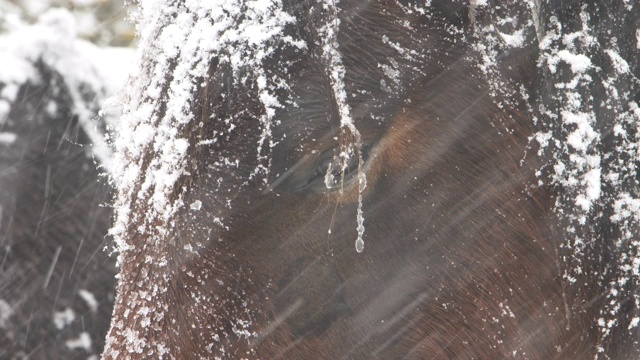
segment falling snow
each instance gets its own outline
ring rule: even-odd
[[[54,312],[53,317],[53,322],[55,326],[58,330],[62,330],[68,325],[72,323],[76,318],[75,313],[72,308],[67,308],[62,311]]]
[[[95,297],[94,294],[84,289],[80,289],[77,294],[81,297],[92,312],[97,312],[98,306],[98,302]]]
[[[92,343],[90,335],[86,332],[81,332],[78,338],[72,339],[65,342],[66,346],[70,349],[82,349],[88,352],[92,351],[91,350]]]
[[[231,119],[196,119],[191,109],[198,100],[193,97],[208,75],[212,58],[231,69],[235,86],[250,84],[257,89],[262,112],[253,125],[260,130],[260,138],[254,145],[259,158],[252,178],[266,181],[271,165],[271,152],[277,142],[273,134],[280,109],[291,104],[286,80],[268,72],[267,65],[277,47],[301,50],[310,45],[286,34],[286,28],[296,25],[297,18],[286,12],[281,0],[248,1],[232,0],[175,4],[152,0],[141,2],[134,16],[140,43],[127,93],[110,98],[127,79],[126,69],[133,56],[128,50],[99,48],[78,39],[75,20],[63,9],[45,12],[33,26],[15,22],[9,33],[0,35],[0,84],[0,151],[17,143],[18,134],[3,130],[22,84],[42,83],[36,63],[41,60],[60,74],[69,90],[79,122],[93,144],[90,152],[110,174],[116,191],[114,224],[109,234],[114,236],[120,263],[137,246],[162,249],[176,225],[176,214],[183,209],[197,215],[208,208],[206,201],[189,198],[190,157],[198,146],[214,144],[217,139],[202,139],[194,144],[188,132],[197,121],[227,121],[231,133],[238,125]],[[555,17],[539,19],[539,2],[529,1],[513,6],[521,10],[516,16],[484,0],[472,0],[469,16],[475,33],[467,39],[478,55],[477,66],[490,81],[490,94],[503,106],[523,98],[537,131],[530,138],[532,151],[524,156],[537,156],[544,161],[537,172],[539,184],[558,190],[553,210],[566,235],[560,249],[567,286],[579,287],[585,264],[594,256],[593,245],[604,243],[612,249],[612,265],[605,270],[614,277],[606,286],[606,301],[594,322],[600,332],[600,341],[604,345],[614,331],[637,329],[640,317],[619,318],[621,306],[631,300],[636,315],[640,312],[640,296],[630,291],[640,286],[640,244],[636,238],[640,219],[640,192],[637,181],[637,165],[640,161],[640,109],[632,92],[639,85],[634,73],[635,59],[619,49],[621,40],[600,32],[587,8],[576,13],[576,24],[563,24]],[[327,1],[321,5],[327,20],[318,31],[332,98],[340,121],[340,147],[325,174],[324,185],[329,189],[337,186],[335,173],[345,173],[352,160],[357,160],[357,207],[352,220],[356,231],[355,252],[365,251],[365,206],[362,201],[368,180],[364,170],[363,143],[350,99],[339,41],[339,2]],[[516,93],[499,74],[503,56],[530,46],[536,46],[537,74],[550,86],[540,100],[523,87]],[[167,291],[160,283],[171,281],[164,278],[149,289],[131,291],[132,319],[146,329],[164,321],[162,305],[156,301]],[[149,346],[145,335],[126,328],[124,323],[114,323],[111,330],[125,339],[127,352],[147,352],[161,357],[170,350],[161,342]],[[391,56],[377,64],[385,79],[379,83],[391,96],[401,91],[403,70]],[[234,336],[247,340],[258,337],[251,327],[251,314],[240,314],[231,324]],[[79,321],[71,307],[50,313],[54,328],[63,330]],[[92,88],[112,134],[105,139],[94,118],[96,105],[80,89]],[[85,332],[66,340],[66,347],[91,353],[93,344],[90,333]],[[397,58],[420,59],[416,49],[404,48],[383,36],[383,43],[395,50]],[[84,288],[76,293],[90,311],[96,313],[102,300]],[[0,298],[0,328],[4,328],[14,313],[10,304]],[[500,316],[487,320],[496,324],[515,315],[507,300],[499,304]],[[51,288],[50,280],[63,248],[57,247],[51,258],[44,289]],[[172,266],[168,258],[147,256],[139,261],[158,267]],[[220,159],[216,166],[225,169],[239,168],[235,159]],[[130,224],[139,224],[133,231],[144,236],[146,243],[133,245]],[[230,219],[211,215],[210,222],[225,230]],[[202,306],[212,301],[196,292],[191,297]],[[209,346],[224,355],[226,350],[219,340]],[[183,247],[189,254],[198,254],[198,246],[189,244]],[[640,50],[640,29],[630,36]],[[613,235],[604,236],[600,228],[610,226]],[[58,110],[53,103],[45,107],[53,115]],[[231,196],[220,201],[232,207]],[[104,356],[121,356],[113,349]],[[146,206],[145,211],[132,211],[138,206]],[[425,12],[417,7],[406,11]]]

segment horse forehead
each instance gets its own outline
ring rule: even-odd
[[[393,3],[383,5],[373,1],[346,1],[338,4],[343,9],[332,15],[335,19],[318,16],[320,4],[303,2],[299,4],[290,4],[288,10],[298,18],[294,24],[284,29],[286,35],[305,44],[302,49],[293,50],[286,46],[276,46],[264,63],[267,81],[271,78],[287,81],[286,90],[281,92],[278,99],[283,106],[276,107],[274,138],[279,142],[278,135],[284,133],[288,135],[312,131],[315,126],[327,120],[335,125],[344,119],[344,114],[338,114],[337,90],[345,91],[345,100],[353,119],[371,127],[375,124],[386,124],[394,109],[405,103],[409,83],[438,74],[456,55],[440,43],[435,43],[436,36],[446,43],[455,43],[455,36],[433,24],[430,18],[421,16],[416,11],[407,13],[401,5]],[[230,89],[230,98],[238,97],[236,104],[239,108],[226,109],[231,112],[245,112],[247,103],[256,103],[260,94],[256,93],[258,86],[252,86],[248,89],[244,84],[237,83]],[[344,77],[337,80],[343,83],[336,87],[333,71],[344,69]],[[336,44],[328,44],[325,37],[334,30],[336,34]],[[336,58],[330,61],[327,47],[335,46]],[[335,24],[335,29],[319,31],[328,24]],[[224,70],[224,77],[232,77],[232,71]],[[252,94],[246,99],[242,98],[248,93]]]

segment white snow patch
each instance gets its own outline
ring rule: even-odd
[[[5,328],[6,324],[6,323],[13,314],[13,310],[11,306],[4,300],[0,298],[0,328]]]
[[[53,322],[56,328],[60,330],[64,329],[66,326],[71,324],[75,319],[75,312],[71,308],[67,308],[62,311],[54,312],[53,317]]]
[[[19,86],[15,83],[8,83],[4,85],[4,87],[0,93],[0,97],[6,100],[11,101],[15,101],[16,98],[19,90]]]
[[[576,200],[576,204],[581,207],[585,211],[590,211],[591,206],[594,202],[600,198],[601,192],[601,168],[595,168],[588,171],[585,175],[583,179],[585,191],[581,194],[577,195]]]
[[[202,206],[202,202],[200,200],[196,200],[190,205],[190,209],[193,210],[200,210]]]
[[[583,54],[574,54],[568,50],[565,49],[558,51],[557,56],[559,60],[561,60],[570,65],[571,69],[574,73],[581,73],[589,69],[592,65],[590,58]]]
[[[477,7],[480,6],[484,6],[488,5],[488,0],[470,0],[470,4]]]
[[[14,143],[18,136],[14,133],[8,132],[0,132],[0,145],[10,145]]]
[[[78,349],[82,349],[88,352],[92,351],[91,350],[92,342],[90,335],[86,332],[82,332],[78,337],[79,338],[69,340],[65,342],[65,344],[69,349],[73,350]]]
[[[94,294],[84,289],[80,289],[79,291],[78,289],[78,294],[85,302],[89,308],[93,313],[97,312],[98,304],[98,302],[95,297]]]
[[[561,115],[566,124],[573,124],[578,125],[576,129],[568,135],[567,142],[572,146],[579,151],[585,152],[588,148],[599,136],[598,134],[591,125],[594,121],[592,114],[576,112],[576,113],[569,111],[562,111]]]
[[[400,85],[401,79],[401,74],[396,61],[392,59],[389,59],[391,64],[392,65],[382,64],[377,65],[382,68],[385,75],[386,76],[396,85]]]
[[[524,43],[525,40],[524,35],[524,30],[526,29],[521,29],[517,31],[516,31],[512,34],[507,34],[500,32],[498,32],[498,33],[505,43],[510,47],[521,47]]]
[[[620,222],[626,219],[633,219],[640,220],[640,199],[633,198],[630,194],[626,193],[621,193],[614,204],[614,213],[611,217],[612,222]]]
[[[534,135],[535,140],[540,144],[540,148],[537,155],[542,156],[543,150],[549,146],[549,142],[551,139],[553,135],[551,131],[547,131],[549,132],[539,132]]]
[[[609,48],[606,52],[609,56],[612,62],[612,64],[616,70],[618,74],[621,74],[628,73],[630,70],[629,64],[619,55],[617,51],[610,49]]]

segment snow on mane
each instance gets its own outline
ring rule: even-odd
[[[193,119],[192,107],[197,88],[206,77],[212,60],[231,66],[235,82],[250,80],[259,90],[259,100],[264,110],[257,123],[262,132],[257,147],[259,163],[251,176],[268,173],[270,160],[267,155],[274,144],[271,138],[277,109],[283,107],[283,101],[276,96],[276,90],[287,90],[286,81],[275,75],[267,75],[266,62],[278,47],[289,46],[300,49],[306,48],[307,44],[284,33],[285,27],[294,24],[296,20],[284,10],[281,0],[250,1],[232,0],[211,2],[185,1],[170,6],[159,0],[140,1],[138,11],[134,16],[140,41],[136,69],[126,96],[121,122],[113,141],[115,152],[113,171],[113,180],[118,192],[115,208],[116,222],[110,233],[115,237],[117,250],[123,252],[129,247],[123,236],[129,223],[141,224],[137,230],[150,236],[153,242],[167,235],[177,210],[185,206],[183,198],[186,189],[175,189],[180,177],[189,176],[186,166],[189,147],[188,134],[184,135],[184,129]],[[365,189],[366,179],[363,172],[360,135],[351,118],[344,82],[344,71],[337,43],[338,22],[335,1],[322,4],[330,19],[319,33],[323,35],[323,50],[331,81],[334,99],[338,105],[341,126],[350,132],[355,142],[345,145],[338,165],[345,169],[351,156],[358,156],[360,193]],[[361,194],[357,214],[357,232],[356,249],[360,252],[363,248],[364,221]],[[147,208],[142,215],[130,215],[134,203],[143,203]]]
[[[273,93],[280,86],[277,79],[266,79],[263,63],[274,50],[274,44],[282,42],[299,48],[306,45],[283,35],[283,28],[296,20],[282,10],[283,4],[278,0],[254,1],[222,1],[210,2],[186,1],[171,5],[163,1],[139,1],[138,13],[134,14],[140,39],[136,69],[129,87],[120,126],[113,142],[115,149],[113,180],[118,191],[115,208],[117,221],[111,231],[115,237],[118,250],[122,252],[130,246],[122,238],[128,223],[138,223],[142,232],[157,218],[164,226],[157,227],[158,235],[163,236],[171,226],[172,217],[183,205],[182,194],[172,194],[179,178],[186,175],[186,165],[189,142],[182,133],[186,125],[194,119],[191,110],[194,92],[207,73],[212,59],[229,64],[237,77],[240,70],[248,70],[260,91],[260,100],[264,107],[264,113],[259,120],[263,132],[258,148],[258,153],[269,138],[275,109],[282,106]],[[130,218],[130,210],[135,202],[146,202],[145,219]],[[153,154],[147,163],[144,155],[149,153]],[[143,184],[136,183],[143,178]]]
[[[637,240],[637,230],[640,223],[640,189],[636,180],[640,158],[640,112],[638,104],[633,100],[635,92],[640,83],[633,75],[614,35],[599,28],[589,11],[584,7],[580,11],[577,24],[567,25],[553,15],[543,20],[539,18],[540,7],[537,1],[520,4],[520,9],[508,15],[501,15],[488,9],[490,21],[477,27],[479,41],[475,46],[481,55],[480,67],[492,81],[493,94],[505,95],[503,81],[495,78],[502,54],[522,41],[514,42],[513,36],[523,34],[522,28],[530,32],[539,49],[538,70],[545,85],[538,103],[529,102],[527,106],[538,130],[531,138],[532,143],[538,143],[540,149],[537,154],[547,161],[540,170],[541,185],[553,185],[559,192],[554,209],[556,215],[563,225],[564,241],[561,245],[563,253],[569,254],[563,263],[565,281],[576,287],[583,286],[575,280],[581,276],[598,276],[601,282],[607,273],[615,275],[613,280],[603,286],[608,286],[607,300],[596,322],[601,332],[601,342],[605,342],[613,329],[622,326],[618,313],[625,302],[632,299],[636,314],[640,314],[640,297],[635,293],[640,285],[640,244]],[[603,260],[593,259],[595,249],[614,249],[604,274],[584,274],[585,265]],[[639,325],[640,319],[637,315],[622,329],[630,330]],[[501,28],[512,23],[510,35],[504,37]],[[525,89],[520,89],[522,97],[527,100],[531,97]],[[619,19],[605,19],[600,21],[623,24]],[[528,6],[530,15],[518,19],[518,15],[526,14]]]

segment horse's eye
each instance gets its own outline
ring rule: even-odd
[[[330,149],[321,154],[315,162],[314,169],[308,177],[306,182],[299,187],[298,190],[308,190],[320,192],[332,191],[336,189],[342,188],[355,179],[358,171],[358,157],[355,153],[350,156],[347,161],[346,167],[342,167],[342,160],[337,149]],[[363,144],[361,149],[363,161],[367,161],[369,146]]]

